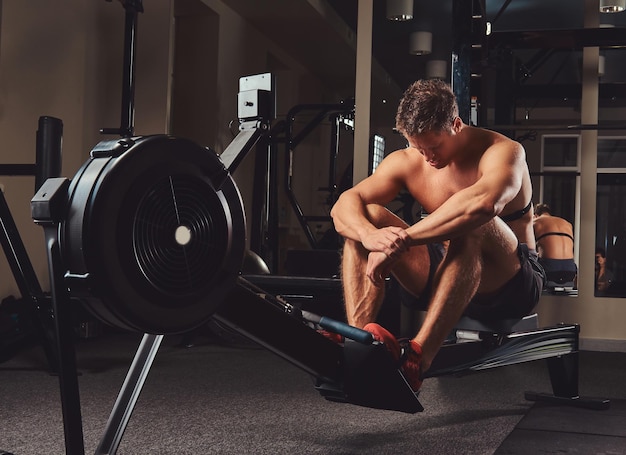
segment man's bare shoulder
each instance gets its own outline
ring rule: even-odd
[[[396,173],[405,174],[408,170],[412,173],[421,167],[423,163],[423,159],[420,159],[421,156],[417,150],[409,147],[410,148],[399,149],[392,152],[386,156],[379,167],[384,169],[389,172],[390,171]]]
[[[499,133],[491,132],[493,135],[493,141],[486,151],[492,151],[497,154],[508,153],[520,157],[525,158],[525,150],[522,144]]]
[[[526,161],[526,156],[524,148],[520,143],[499,133],[489,130],[477,128],[473,128],[470,143],[474,149],[474,153],[479,160],[479,166],[488,168],[493,166],[497,167],[507,163],[522,163]]]
[[[405,147],[407,148],[398,149],[392,152],[385,157],[385,160],[390,160],[390,159],[395,161],[400,160],[406,160],[411,158],[413,153],[418,153],[416,150],[410,147]]]

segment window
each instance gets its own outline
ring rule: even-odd
[[[543,169],[552,168],[562,171],[564,167],[570,170],[578,170],[579,144],[579,135],[569,135],[547,136],[543,136],[542,159]]]
[[[385,150],[385,139],[382,135],[374,134],[370,145],[369,166],[369,175],[373,174],[377,167],[384,158]]]

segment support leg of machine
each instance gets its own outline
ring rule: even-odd
[[[525,398],[530,401],[538,401],[552,404],[572,406],[590,409],[603,410],[610,408],[610,400],[605,398],[585,397],[579,396],[579,340],[580,326],[574,325],[573,351],[566,354],[546,358],[553,394],[532,392],[525,392]]]
[[[547,358],[548,370],[554,395],[558,397],[571,398],[578,397],[579,361],[579,352],[574,352],[569,354],[557,357]]]
[[[153,362],[162,341],[163,335],[144,334],[143,337],[113,408],[106,426],[104,434],[95,453],[96,455],[105,454],[115,454],[120,443],[122,437]]]
[[[607,410],[610,406],[610,400],[605,398],[585,397],[579,396],[578,385],[579,373],[579,352],[572,353],[547,359],[548,369],[553,390],[553,394],[533,392],[525,392],[525,398],[530,401],[542,402],[559,405],[565,405],[597,410]]]
[[[57,240],[56,226],[45,228],[48,253],[48,264],[51,281],[51,288],[53,309],[55,316],[54,320],[56,335],[56,342],[58,354],[58,367],[66,450],[66,455],[84,455],[84,444],[80,400],[77,373],[75,347],[73,341],[73,333],[70,310],[70,299],[59,264],[61,264],[60,253]]]

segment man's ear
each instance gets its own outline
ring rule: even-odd
[[[453,126],[453,131],[457,134],[460,132],[463,126],[463,122],[461,118],[457,116],[457,117],[454,118],[452,128]]]

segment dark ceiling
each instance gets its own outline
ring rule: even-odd
[[[474,28],[480,23],[480,33],[485,22],[491,23],[491,36],[474,36],[475,42],[482,40],[483,50],[475,50],[471,73],[480,74],[493,70],[503,70],[498,66],[503,52],[513,53],[515,77],[520,97],[540,97],[539,103],[552,104],[580,97],[582,46],[600,45],[605,61],[605,74],[601,79],[601,98],[614,103],[621,97],[622,104],[626,105],[626,65],[622,64],[626,56],[626,32],[626,12],[610,14],[599,14],[599,23],[614,27],[584,31],[585,1],[553,0],[443,0],[436,1],[414,0],[414,19],[404,22],[386,20],[386,1],[374,1],[373,55],[400,87],[406,87],[414,80],[425,75],[425,63],[431,59],[450,61],[453,50],[453,40],[463,25],[453,14],[453,3],[472,3],[472,14],[482,15],[484,19],[474,21]],[[409,34],[414,31],[429,31],[433,33],[432,55],[418,56],[409,54]],[[358,0],[327,0],[349,26],[356,30]]]
[[[484,47],[472,57],[472,73],[503,73],[499,60],[506,52],[512,56],[516,99],[535,106],[559,106],[580,102],[582,46],[599,46],[605,59],[605,75],[600,78],[600,102],[626,107],[626,50],[621,46],[626,46],[626,12],[611,14],[598,14],[599,22],[614,27],[584,29],[585,6],[591,0],[414,0],[414,19],[404,22],[386,20],[386,0],[374,0],[372,47],[374,60],[373,92],[388,90],[390,83],[400,92],[416,79],[426,76],[425,63],[432,59],[451,61],[454,39],[464,24],[453,16],[453,4],[472,5],[477,15],[482,13],[483,21],[491,23],[492,33],[487,39],[481,31],[472,40],[484,40]],[[229,7],[248,20],[250,24],[289,53],[295,56],[324,83],[346,97],[354,96],[356,33],[358,0],[223,0]],[[433,33],[432,54],[419,56],[409,54],[409,34],[419,30]]]

